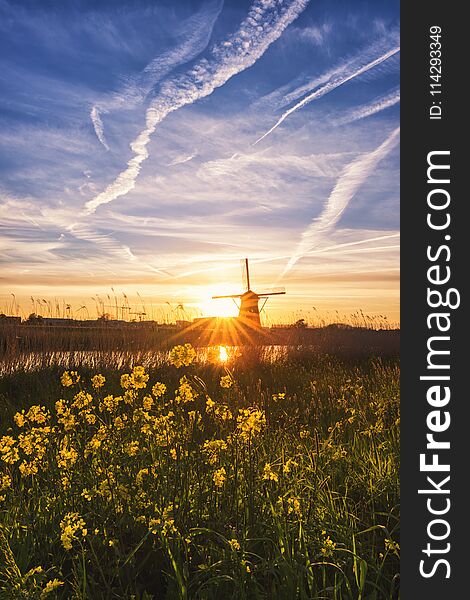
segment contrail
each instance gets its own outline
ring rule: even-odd
[[[230,78],[251,66],[261,57],[272,43],[278,39],[286,27],[297,18],[307,5],[309,0],[294,0],[289,3],[280,3],[274,0],[255,0],[239,29],[225,41],[214,46],[211,50],[209,59],[201,59],[183,75],[174,77],[163,83],[159,94],[151,104],[147,111],[145,128],[130,145],[134,155],[128,162],[126,167],[108,187],[85,205],[86,215],[95,212],[98,207],[128,193],[133,189],[143,163],[149,156],[147,148],[151,137],[157,126],[170,113],[211,94],[217,88],[225,84]]]
[[[315,243],[319,241],[338,221],[351,200],[381,160],[383,160],[398,143],[399,139],[400,128],[396,128],[381,145],[371,152],[362,155],[346,166],[329,197],[321,214],[313,220],[309,227],[303,232],[297,248],[281,275],[281,279],[294,266],[299,259],[312,250]]]
[[[348,247],[365,244],[370,242],[383,240],[393,238],[400,237],[400,233],[392,233],[394,234],[389,234],[366,239],[343,243],[328,247],[315,250],[310,250],[305,254],[309,256],[320,253],[324,253],[335,250]]]
[[[255,141],[253,145],[257,144],[271,134],[278,127],[293,113],[304,106],[330,92],[349,81],[379,65],[396,54],[400,51],[400,47],[397,46],[387,52],[374,60],[359,68],[351,72],[339,75],[331,79],[326,83],[314,91],[309,94],[299,102],[283,113],[276,123],[266,132],[259,138]]]
[[[398,88],[386,95],[376,99],[372,102],[366,105],[364,105],[347,114],[343,117],[334,121],[334,125],[341,125],[354,122],[361,119],[366,118],[393,106],[400,102],[400,92]]]
[[[194,59],[206,48],[213,30],[214,25],[222,9],[223,0],[202,9],[181,24],[179,33],[177,37],[182,41],[176,48],[171,48],[150,62],[139,75],[129,78],[126,84],[117,92],[113,93],[111,97],[98,101],[91,109],[90,116],[97,138],[108,151],[109,147],[105,139],[101,115],[122,108],[131,108],[141,103],[157,83],[177,67]]]

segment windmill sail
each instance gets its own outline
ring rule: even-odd
[[[242,268],[242,277],[244,286],[247,290],[239,294],[221,295],[213,296],[213,299],[224,298],[240,298],[239,319],[240,323],[248,326],[254,329],[260,329],[261,327],[259,302],[260,298],[265,298],[262,308],[264,308],[269,296],[285,294],[285,290],[281,288],[277,288],[271,291],[264,292],[259,294],[252,291],[250,285],[250,279],[248,259],[241,260]]]

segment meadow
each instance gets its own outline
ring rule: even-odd
[[[273,353],[250,349],[196,351],[187,343],[155,356],[128,352],[122,360],[80,361],[78,352],[65,365],[56,360],[5,371],[0,380],[0,598],[157,599],[391,600],[399,597],[399,369],[397,356],[348,356],[313,352],[298,347],[290,352]]]

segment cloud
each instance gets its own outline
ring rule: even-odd
[[[371,116],[389,108],[399,103],[400,101],[400,90],[397,88],[391,92],[384,96],[375,99],[371,102],[353,110],[348,112],[342,117],[334,121],[334,125],[341,125],[354,122],[367,117]]]
[[[97,106],[93,106],[90,112],[90,118],[91,118],[96,135],[101,144],[104,146],[107,151],[109,151],[109,147],[106,141],[104,134],[103,122],[102,121]]]
[[[213,30],[214,25],[220,13],[224,2],[212,2],[208,6],[204,6],[200,11],[183,21],[176,33],[177,45],[154,59],[146,66],[140,74],[134,77],[128,77],[126,82],[120,91],[113,94],[108,98],[102,99],[91,108],[90,115],[97,138],[108,151],[109,148],[104,136],[104,129],[101,115],[122,108],[128,109],[142,102],[158,82],[178,67],[194,59],[206,48]]]
[[[381,145],[371,152],[362,155],[346,166],[329,197],[322,212],[309,226],[302,234],[301,239],[295,252],[290,259],[282,274],[283,277],[296,263],[302,257],[313,248],[338,221],[351,200],[379,163],[395,148],[399,141],[400,128],[396,128]]]
[[[197,156],[197,153],[193,153],[189,155],[181,155],[176,157],[171,161],[166,165],[168,166],[175,166],[181,164],[183,164],[190,161]]]
[[[223,42],[216,45],[210,50],[210,59],[202,59],[183,75],[174,77],[162,83],[159,93],[147,110],[145,128],[130,145],[134,156],[127,162],[127,167],[104,191],[85,204],[86,214],[93,213],[101,205],[112,201],[133,189],[143,163],[149,156],[147,148],[151,136],[160,122],[170,113],[201,98],[209,95],[217,88],[225,84],[230,78],[251,66],[261,57],[272,43],[279,38],[286,27],[300,15],[309,0],[296,0],[280,5],[273,0],[255,0],[240,28]]]
[[[290,115],[311,102],[329,93],[344,84],[374,68],[395,55],[400,51],[400,46],[395,46],[374,59],[369,61],[364,64],[364,55],[343,64],[341,66],[318,78],[308,86],[311,91],[305,97],[283,113],[276,123],[260,137],[254,142],[254,146],[264,139],[277,129]],[[284,97],[284,102],[289,103],[303,94],[307,90],[305,85]]]

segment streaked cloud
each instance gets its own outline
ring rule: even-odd
[[[87,214],[94,212],[98,207],[128,193],[134,186],[142,164],[149,156],[147,148],[151,136],[160,122],[170,113],[201,98],[209,95],[217,88],[225,84],[230,78],[251,66],[260,58],[271,44],[278,39],[284,30],[303,10],[309,0],[296,0],[280,5],[273,1],[260,0],[254,2],[247,16],[237,31],[223,42],[216,45],[211,49],[210,58],[199,61],[185,74],[166,81],[161,87],[160,92],[147,111],[145,128],[131,144],[131,149],[134,155],[127,163],[127,167],[104,191],[85,204]]]
[[[263,140],[273,132],[293,113],[315,100],[331,92],[337,88],[371,70],[397,54],[400,50],[399,46],[395,46],[379,56],[363,64],[365,58],[363,55],[352,60],[348,61],[330,72],[320,77],[309,85],[309,92],[305,97],[283,113],[276,123],[260,137],[254,142],[257,144]],[[304,85],[292,92],[285,97],[283,103],[287,104],[295,100],[305,93],[307,86]]]
[[[301,235],[301,240],[298,245],[295,252],[290,259],[283,272],[283,276],[316,244],[323,240],[328,232],[339,220],[351,200],[376,167],[398,144],[400,129],[396,127],[381,145],[371,152],[359,157],[346,166],[329,197],[324,208],[320,214]]]

